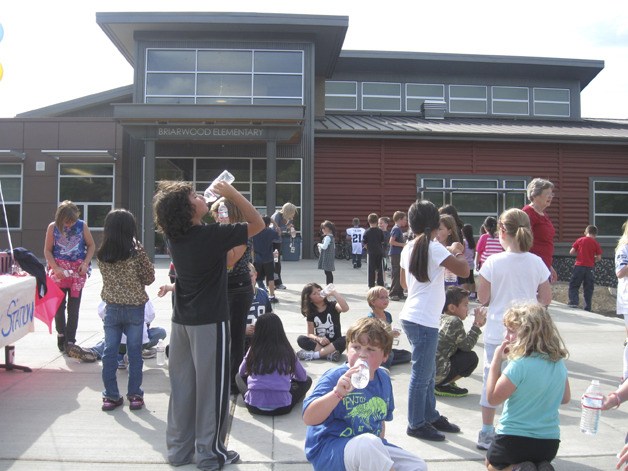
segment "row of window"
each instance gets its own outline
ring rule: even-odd
[[[457,85],[406,83],[326,81],[325,108],[329,111],[359,111],[420,112],[422,104],[427,100],[446,102],[448,111],[457,114],[468,114],[521,116],[570,117],[570,90],[557,88],[535,88],[504,86]]]
[[[304,64],[303,51],[275,50],[181,49],[157,49],[147,48],[146,53],[145,92],[144,103],[177,104],[257,104],[261,105],[276,104],[303,104],[303,72]]]
[[[472,225],[475,234],[480,234],[480,228],[485,218],[489,216],[496,217],[504,211],[511,208],[520,208],[527,204],[526,188],[529,181],[520,177],[464,176],[423,175],[417,178],[418,194],[424,199],[430,200],[438,207],[449,203],[456,207],[462,220]],[[628,218],[628,181],[614,181],[606,179],[592,181],[592,223],[598,227],[599,237],[617,238],[622,232],[622,225]]]

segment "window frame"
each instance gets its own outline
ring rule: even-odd
[[[361,94],[360,98],[361,110],[366,111],[393,112],[401,112],[402,108],[402,99],[401,95],[402,87],[400,82],[381,82],[365,81],[361,83],[360,90]],[[399,105],[397,109],[366,108],[364,105],[365,98],[374,98],[395,99],[399,99]],[[394,85],[398,86],[399,94],[397,95],[365,94],[364,89],[365,85]]]
[[[514,86],[510,86],[492,85],[491,88],[491,114],[499,116],[530,116],[530,87]],[[527,110],[525,113],[510,113],[496,112],[494,108],[495,108],[495,102],[504,103],[525,103]],[[509,99],[495,98],[495,89],[513,89],[526,90],[527,97],[525,100],[521,99]]]
[[[596,183],[618,183],[625,184],[628,188],[628,177],[591,176],[589,177],[590,201],[590,215],[589,219],[593,225],[598,226],[597,219],[599,217],[621,217],[624,221],[628,220],[628,210],[624,213],[598,213],[596,210],[596,194],[628,194],[628,189],[625,191],[619,191],[615,190],[611,191],[607,190],[596,191]],[[621,223],[617,233],[609,234],[600,233],[597,237],[604,240],[611,241],[617,240],[621,235]]]
[[[325,111],[358,111],[358,81],[346,81],[330,80],[325,82]],[[355,106],[353,109],[349,108],[328,108],[326,104],[328,97],[333,98],[339,97],[344,98],[355,98]],[[354,94],[328,93],[326,85],[330,83],[337,83],[354,84]]]
[[[19,188],[20,188],[20,201],[6,200],[4,194],[4,189],[2,193],[2,198],[5,205],[18,205],[19,222],[18,226],[8,226],[8,220],[7,222],[8,230],[22,230],[23,212],[24,203],[23,205],[24,193],[24,164],[20,162],[0,162],[0,179],[15,179],[19,178],[20,182]],[[7,166],[19,166],[20,170],[19,175],[15,174],[6,174],[2,173],[1,169]],[[7,226],[4,226],[5,219],[4,210],[0,216],[0,230],[7,230]]]
[[[445,84],[435,84],[419,83],[407,82],[404,87],[405,93],[405,110],[408,112],[421,112],[420,105],[418,109],[411,109],[408,105],[408,101],[411,99],[422,99],[424,103],[427,100],[446,101],[445,94]],[[442,96],[412,95],[408,91],[408,86],[434,86],[442,88]]]
[[[536,116],[550,117],[569,118],[571,117],[571,90],[568,88],[539,87],[538,87],[532,87],[533,111],[533,115]],[[560,101],[550,100],[537,100],[536,96],[536,92],[541,90],[562,91],[567,91],[567,102]],[[567,105],[568,112],[566,115],[560,114],[551,114],[541,113],[537,112],[537,104],[556,104]]]
[[[449,84],[448,89],[449,98],[448,107],[449,113],[456,114],[483,115],[488,115],[488,85],[479,85],[457,84]],[[456,88],[471,88],[484,89],[484,98],[478,98],[456,97],[452,98],[452,89]],[[484,112],[468,111],[460,111],[452,110],[452,105],[456,102],[484,102]]]
[[[63,166],[95,165],[104,167],[107,166],[111,167],[112,171],[110,175],[98,174],[89,175],[90,178],[104,178],[111,179],[111,196],[112,198],[110,203],[90,201],[86,199],[82,200],[76,199],[72,199],[73,203],[83,208],[81,212],[80,218],[86,222],[91,230],[98,231],[102,231],[105,226],[89,225],[89,206],[105,206],[109,205],[109,211],[115,208],[116,194],[116,168],[115,163],[101,162],[93,162],[81,161],[79,162],[58,162],[57,202],[61,202],[62,181],[67,180],[81,178],[85,178],[85,175],[80,176],[62,175],[61,170]]]

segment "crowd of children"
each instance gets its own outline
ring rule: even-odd
[[[208,206],[185,182],[162,182],[154,201],[156,225],[166,236],[176,272],[176,283],[160,287],[159,296],[173,292],[170,362],[171,391],[167,429],[168,462],[176,467],[196,460],[197,465],[215,469],[239,460],[239,454],[225,447],[229,392],[240,393],[245,406],[252,414],[273,416],[287,414],[301,401],[306,432],[305,453],[315,470],[428,469],[423,459],[386,441],[385,422],[392,420],[395,403],[391,367],[409,363],[407,435],[429,441],[444,441],[447,433],[460,433],[460,428],[436,410],[436,396],[463,397],[469,391],[456,383],[474,373],[480,361],[473,348],[483,333],[484,364],[480,402],[482,421],[476,447],[486,450],[487,469],[551,470],[560,442],[558,407],[571,399],[566,362],[568,352],[546,308],[551,301],[550,272],[543,260],[530,252],[533,238],[528,215],[519,209],[507,209],[498,218],[486,217],[477,244],[470,224],[463,224],[453,206],[439,209],[429,201],[415,201],[407,211],[393,214],[394,228],[387,234],[387,220],[370,213],[366,231],[356,217],[346,232],[352,244],[353,268],[360,268],[363,249],[368,255],[368,314],[351,325],[343,336],[341,316],[350,306],[333,283],[336,226],[329,220],[322,222],[319,267],[325,274],[327,289],[312,281],[301,289],[301,313],[306,321],[306,333],[295,340],[301,350],[295,352],[278,315],[273,312],[275,269],[273,254],[280,240],[268,217],[262,219],[252,205],[227,182],[216,183],[215,190],[228,205],[230,216],[213,214],[219,224],[204,224]],[[95,358],[103,357],[103,410],[110,411],[124,404],[115,380],[123,333],[129,365],[128,398],[131,410],[143,408],[142,347],[149,348],[166,333],[163,328],[148,336],[145,305],[151,306],[144,287],[154,282],[154,268],[136,238],[135,219],[127,210],[112,210],[105,219],[103,243],[95,254],[103,277],[104,325],[105,336],[101,350],[90,350]],[[578,306],[578,288],[584,284],[584,309],[591,311],[594,265],[602,257],[596,227],[589,225],[570,251],[577,256],[569,290],[569,306]],[[628,221],[616,250],[616,273],[618,278],[617,313],[628,315]],[[308,397],[312,382],[300,360],[339,362],[346,350],[346,363],[332,367],[320,377]],[[619,406],[628,392],[628,385],[607,396],[603,408]],[[387,309],[391,300],[406,300],[399,314],[400,329]],[[391,290],[385,287],[387,244],[392,268]],[[393,348],[403,331],[412,351]],[[352,380],[366,367],[368,379],[362,386]],[[628,350],[625,346],[623,379],[628,377]],[[496,407],[504,404],[499,423],[495,426]],[[208,398],[201,403],[186,400],[192,395]],[[470,300],[480,303],[470,312]],[[411,237],[403,235],[409,225]]]

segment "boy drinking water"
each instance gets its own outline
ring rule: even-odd
[[[383,322],[374,318],[361,318],[347,331],[348,363],[331,369],[323,374],[311,395],[304,400],[303,419],[307,426],[305,447],[306,457],[316,470],[371,470],[422,471],[427,469],[425,462],[415,455],[391,444],[385,439],[385,422],[393,419],[394,401],[391,381],[387,372],[379,366],[387,359],[392,347],[392,337]],[[350,377],[359,370],[358,359],[368,363],[369,383],[362,389],[354,389]],[[337,461],[342,460],[344,467]]]
[[[466,396],[469,391],[465,388],[459,388],[454,382],[463,377],[469,377],[478,365],[478,355],[472,351],[481,333],[481,328],[486,322],[486,308],[478,307],[474,309],[474,322],[469,331],[465,332],[463,321],[468,317],[469,292],[459,286],[450,286],[446,292],[446,299],[440,322],[438,344],[436,358],[435,394],[439,396],[458,397]]]

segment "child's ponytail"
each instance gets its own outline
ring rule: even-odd
[[[429,282],[428,269],[428,257],[429,245],[432,231],[439,228],[439,214],[437,209],[434,204],[426,200],[417,201],[410,206],[408,213],[408,222],[412,230],[416,235],[414,245],[409,264],[409,272],[420,282]]]
[[[512,208],[502,213],[499,223],[500,223],[503,229],[509,236],[513,237],[519,248],[523,252],[528,252],[532,246],[533,242],[533,236],[530,225],[530,221],[528,216],[524,211],[514,208]]]

